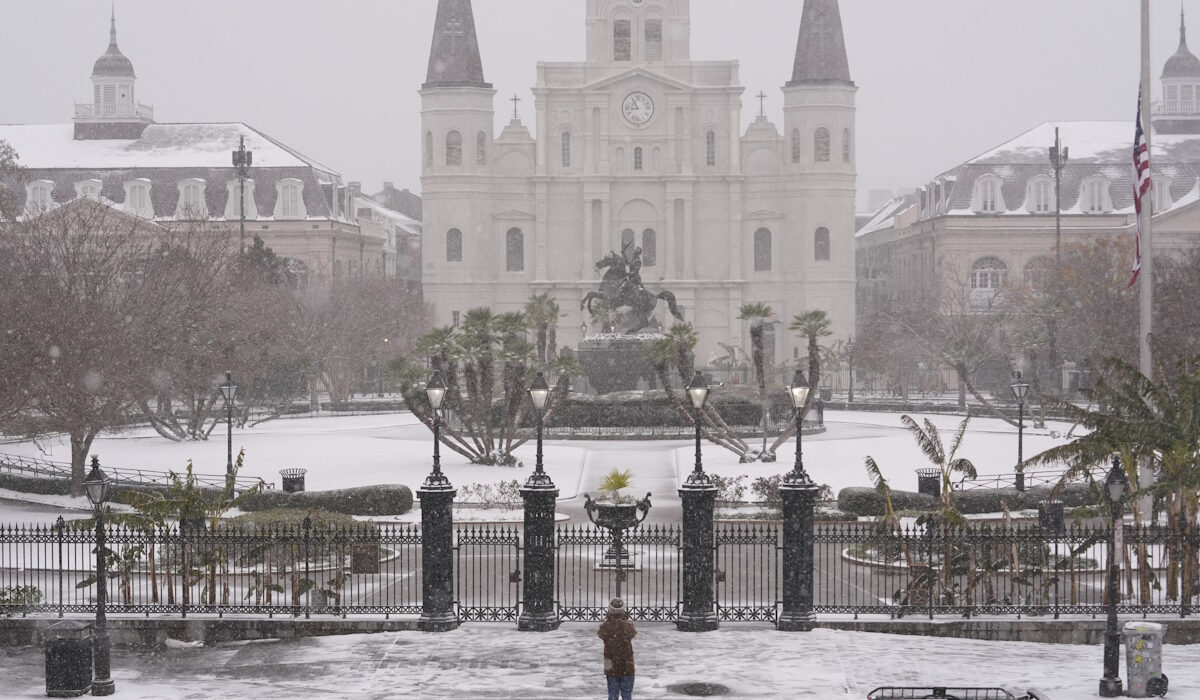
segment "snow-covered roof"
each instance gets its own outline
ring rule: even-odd
[[[871,219],[856,232],[856,237],[865,235],[875,231],[892,227],[895,222],[896,215],[914,204],[912,195],[907,195],[891,199],[873,215]]]
[[[24,125],[0,124],[0,139],[8,142],[19,154],[21,164],[30,169],[231,168],[231,152],[238,148],[240,138],[244,137],[246,148],[254,152],[254,168],[285,167],[310,167],[335,176],[335,171],[305,156],[247,125],[240,123],[193,123],[149,124],[139,139],[75,140],[73,124]]]
[[[1048,150],[1054,142],[1057,127],[1063,145],[1069,148],[1069,163],[1129,162],[1131,166],[1134,125],[1132,121],[1077,121],[1073,122],[1045,122],[981,155],[967,161],[964,165],[1033,163],[1049,167]],[[1197,160],[1196,156],[1200,154],[1200,135],[1167,135],[1153,134],[1151,139],[1153,148],[1152,161]]]
[[[422,223],[383,205],[364,195],[359,195],[356,199],[356,208],[368,208],[380,219],[388,222],[409,235],[418,236],[422,235]]]

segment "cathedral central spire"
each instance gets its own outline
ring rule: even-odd
[[[470,0],[439,0],[432,42],[426,82],[423,88],[450,87],[472,87],[491,88],[490,84],[485,82]]]
[[[788,87],[817,83],[836,83],[852,85],[839,9],[838,0],[805,0],[792,77],[788,83]]]

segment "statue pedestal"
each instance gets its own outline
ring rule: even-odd
[[[589,384],[600,394],[639,389],[639,380],[645,380],[648,387],[656,387],[656,378],[649,352],[650,345],[666,336],[660,333],[605,333],[586,336],[577,347],[578,358],[586,372]]]

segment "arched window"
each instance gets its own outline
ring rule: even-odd
[[[614,36],[614,61],[630,61],[631,57],[632,41],[631,43],[632,31],[631,20],[627,19],[616,19],[613,26]]]
[[[993,175],[989,175],[980,178],[975,184],[973,209],[978,213],[998,213],[1006,210],[1003,198],[1002,187],[1002,179]]]
[[[524,272],[524,245],[523,232],[518,228],[512,228],[507,231],[506,238],[506,270],[509,272]]]
[[[486,165],[487,161],[487,136],[485,132],[481,131],[477,133],[476,154],[477,165]]]
[[[656,231],[648,228],[643,231],[642,236],[642,258],[644,267],[652,267],[656,266],[657,250]]]
[[[645,48],[645,59],[648,61],[658,61],[662,60],[662,20],[657,18],[645,19],[644,26]]]
[[[102,187],[102,181],[95,179],[90,179],[81,181],[75,183],[75,189],[78,197],[88,197],[94,199],[99,199]]]
[[[759,228],[754,235],[753,248],[754,246],[754,270],[758,272],[772,271],[772,234],[767,228]]]
[[[176,217],[180,219],[202,219],[207,217],[207,208],[205,200],[205,180],[197,178],[189,178],[177,182],[179,196],[176,213]]]
[[[571,133],[568,131],[563,131],[561,137],[562,167],[571,167],[572,151]]]
[[[303,199],[303,182],[295,178],[287,178],[280,181],[277,185],[277,201],[275,211],[275,219],[304,219],[306,215],[306,210]]]
[[[844,163],[851,163],[851,133],[849,128],[843,129],[842,154]]]
[[[125,183],[126,196],[124,207],[125,212],[142,218],[151,219],[155,216],[150,196],[151,190],[151,180],[144,178],[140,178]]]
[[[830,131],[824,127],[819,127],[814,134],[814,161],[819,162],[830,162],[831,142]]]
[[[710,130],[706,134],[706,164],[709,166],[716,166],[716,136],[714,131]]]
[[[433,144],[433,132],[427,132],[425,136],[424,150],[425,150],[424,158],[426,166],[432,166],[434,161]]]
[[[52,194],[54,183],[48,180],[36,180],[27,184],[26,211],[28,215],[36,215],[49,209],[53,205]]]
[[[457,131],[449,131],[446,137],[446,166],[462,166],[462,135]]]
[[[623,229],[621,236],[621,252],[628,259],[630,259],[636,246],[636,233],[631,229]]]
[[[820,227],[815,231],[814,240],[814,259],[817,261],[829,261],[831,253],[830,250],[830,233],[828,229],[824,227]]]
[[[1155,214],[1169,210],[1173,204],[1170,192],[1170,181],[1166,178],[1153,177],[1151,192],[1152,193],[1153,211]]]
[[[802,142],[800,130],[796,129],[792,133],[791,151],[792,155],[792,162],[796,163],[800,162],[802,155]]]
[[[974,262],[971,273],[971,289],[976,290],[997,290],[1003,287],[1006,282],[1008,267],[1004,262],[994,257],[986,257]]]
[[[634,171],[639,171],[643,170],[643,149],[640,147],[634,147],[633,164]]]
[[[452,228],[447,232],[446,241],[446,262],[463,262],[463,245],[462,232],[456,228]]]

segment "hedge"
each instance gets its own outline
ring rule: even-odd
[[[965,514],[1002,512],[1002,500],[1010,511],[1036,508],[1038,504],[1050,497],[1052,486],[1034,486],[1021,493],[1013,488],[960,490],[954,492],[953,501],[956,508]],[[849,487],[841,490],[838,495],[838,510],[862,516],[878,516],[884,514],[884,498],[871,487]],[[893,507],[896,511],[907,510],[935,510],[940,507],[940,499],[920,493],[892,490],[891,495]],[[1097,496],[1087,484],[1069,484],[1056,497],[1068,507],[1093,505],[1097,503]]]
[[[252,495],[243,497],[239,504],[241,509],[247,511],[257,511],[277,509],[305,509],[322,510],[353,515],[383,516],[404,514],[411,510],[413,505],[413,496],[409,487],[402,485],[379,485],[338,490],[289,493],[277,490],[264,490]]]
[[[692,425],[680,413],[662,390],[616,392],[598,396],[572,393],[564,403],[556,408],[549,424],[558,427],[684,427]],[[761,423],[761,410],[756,392],[743,387],[713,391],[709,397],[709,403],[728,425],[757,425]],[[793,411],[785,396],[773,391],[768,397],[771,415],[777,418],[781,416],[792,417]],[[536,418],[527,414],[524,427],[532,427]]]

